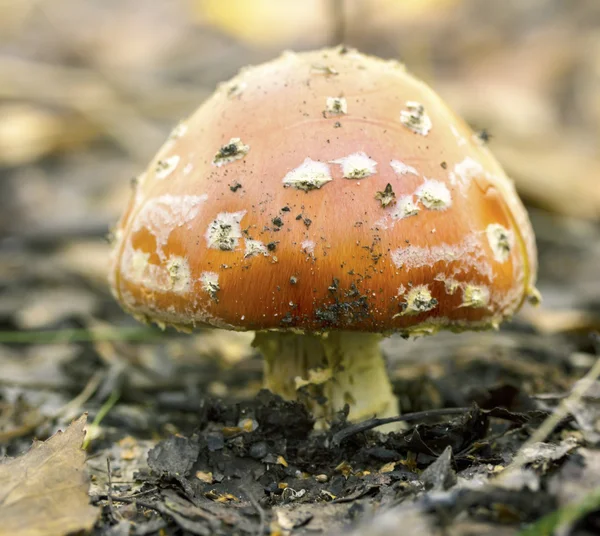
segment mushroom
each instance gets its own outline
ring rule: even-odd
[[[223,85],[188,119],[177,127],[146,170],[135,182],[132,198],[116,229],[110,280],[115,298],[138,319],[185,330],[204,325],[231,330],[255,330],[255,345],[265,357],[265,387],[289,400],[303,396],[316,418],[325,423],[348,403],[350,420],[398,414],[398,407],[379,346],[382,337],[395,332],[406,336],[432,334],[442,329],[457,331],[495,328],[518,309],[527,297],[535,301],[536,251],[531,224],[513,186],[489,151],[429,87],[406,72],[401,64],[363,55],[346,47],[295,54],[288,52],[272,62],[243,69],[237,77]]]

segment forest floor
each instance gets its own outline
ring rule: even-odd
[[[528,307],[498,332],[448,334],[408,341],[392,335],[382,343],[405,422],[405,430],[381,435],[374,421],[358,427],[340,416],[328,431],[317,431],[303,407],[261,391],[262,360],[251,347],[251,335],[205,330],[185,335],[135,324],[115,303],[106,285],[108,245],[103,238],[128,199],[128,179],[145,165],[167,131],[240,66],[272,57],[280,43],[261,48],[244,45],[197,18],[193,25],[176,2],[157,2],[140,15],[132,0],[114,4],[65,0],[57,11],[20,13],[16,7],[1,20],[15,34],[0,56],[0,116],[16,128],[8,141],[0,134],[0,436],[0,535],[88,531],[94,535],[259,534],[387,535],[402,530],[402,535],[590,535],[600,533],[600,342],[594,333],[600,331],[600,158],[596,144],[600,130],[600,65],[588,63],[600,57],[597,3],[577,1],[547,17],[531,8],[528,19],[514,6],[492,24],[472,1],[459,1],[464,18],[432,16],[421,24],[432,32],[427,67],[418,46],[409,46],[407,33],[393,32],[377,19],[370,34],[346,27],[347,41],[365,51],[389,56],[403,50],[403,59],[422,75],[439,72],[437,87],[470,122],[493,132],[490,146],[510,172],[529,207],[539,246],[541,308]],[[512,107],[499,113],[487,104],[501,92],[509,92]],[[487,30],[469,42],[461,30],[475,20]],[[532,27],[522,28],[506,23],[519,17]],[[481,42],[486,42],[486,70],[481,68]],[[490,101],[467,94],[478,87]],[[126,50],[114,42],[129,39]]]

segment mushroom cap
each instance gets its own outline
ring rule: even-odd
[[[528,295],[533,295],[537,268],[534,237],[527,214],[512,184],[486,147],[429,87],[406,72],[403,65],[339,48],[284,55],[266,64],[245,68],[232,80],[222,85],[189,119],[179,124],[135,185],[131,201],[116,229],[110,279],[112,290],[125,309],[142,319],[183,328],[204,324],[239,330],[290,329],[311,331],[344,330],[415,333],[492,327],[515,312]]]

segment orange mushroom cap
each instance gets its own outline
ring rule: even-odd
[[[459,330],[491,327],[513,314],[527,296],[535,296],[536,252],[531,224],[510,180],[484,145],[427,85],[408,74],[400,63],[369,57],[343,47],[299,54],[287,53],[269,63],[243,69],[237,77],[221,86],[189,119],[178,126],[137,183],[130,204],[116,230],[110,282],[116,296],[126,309],[145,319],[184,328],[202,324],[241,330],[296,329],[308,331],[429,332],[443,328]]]

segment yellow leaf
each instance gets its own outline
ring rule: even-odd
[[[396,464],[399,462],[390,462],[388,463],[387,463],[380,468],[380,473],[384,473],[391,472],[395,470]]]
[[[196,474],[196,478],[208,484],[212,484],[213,482],[213,474],[214,473],[210,472],[197,471]]]

